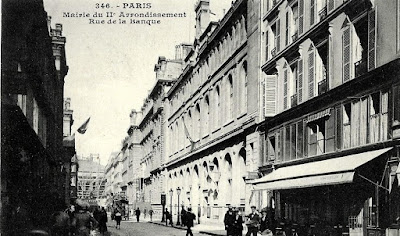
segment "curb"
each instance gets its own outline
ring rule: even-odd
[[[204,231],[199,231],[200,234],[204,234],[216,236],[225,236],[222,234],[218,234],[210,232]],[[168,226],[170,227],[176,228],[177,229],[186,230],[186,228],[184,227],[182,227],[174,225],[172,226]],[[156,222],[151,222],[149,221],[148,223],[156,224],[162,226],[169,227],[166,225],[162,223]]]

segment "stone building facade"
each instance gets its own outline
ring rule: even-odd
[[[262,147],[263,157],[259,170],[264,176],[254,182],[251,202],[261,208],[266,208],[272,222],[288,233],[323,235],[398,235],[399,204],[398,200],[399,126],[399,33],[400,5],[398,1],[344,1],[338,0],[316,1],[282,1],[262,0],[261,5],[261,36],[260,53],[262,77],[260,81],[260,106],[265,122],[259,127],[265,134]]]
[[[63,158],[63,98],[64,78],[68,71],[65,55],[65,39],[62,35],[62,25],[57,23],[54,29],[43,7],[43,1],[35,0],[33,1],[2,1],[2,11],[8,14],[2,14],[2,35],[1,124],[1,205],[0,209],[1,219],[1,232],[5,235],[26,235],[30,229],[45,229],[48,217],[58,204],[69,198],[69,194],[66,190],[66,175],[64,165],[71,161]]]
[[[259,83],[257,65],[257,34],[253,34],[257,29],[257,12],[252,5],[248,8],[247,1],[239,0],[235,1],[222,19],[218,22],[207,21],[210,17],[209,1],[201,0],[195,6],[197,31],[194,47],[185,60],[185,68],[173,87],[168,91],[166,145],[167,153],[164,165],[166,169],[166,180],[167,208],[171,208],[175,222],[178,218],[178,206],[191,207],[201,223],[221,223],[228,206],[234,206],[239,208],[243,211],[249,211],[247,199],[249,198],[250,189],[247,180],[257,177],[259,154],[259,142],[260,136],[256,128],[259,121],[258,88]],[[249,55],[249,51],[254,52],[255,57]]]

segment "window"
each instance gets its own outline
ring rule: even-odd
[[[38,133],[39,123],[39,109],[36,99],[33,99],[33,118],[32,122],[33,130],[37,133]]]
[[[265,35],[265,61],[268,61],[269,57],[269,52],[270,48],[269,41],[269,32],[270,31],[266,30]]]
[[[290,30],[289,26],[290,28],[289,19],[289,13],[291,12],[287,11],[286,14],[285,24],[286,23],[285,31],[286,29],[285,34],[285,45],[288,45],[289,43],[289,39],[290,35],[289,34]]]
[[[267,147],[268,157],[268,161],[274,161],[276,157],[276,139],[275,134],[271,135],[267,138]]]
[[[298,87],[297,95],[298,99],[298,103],[301,103],[303,99],[302,100],[303,96],[303,61],[304,60],[300,59],[298,61],[298,84],[297,89]]]
[[[299,35],[303,34],[304,32],[304,0],[299,0],[298,8],[299,10],[298,14],[299,16],[299,23],[298,27],[299,27],[298,31]]]
[[[232,75],[229,75],[228,81],[229,95],[229,104],[228,102],[229,110],[228,115],[229,119],[231,119],[233,118],[234,110],[234,93],[233,80]]]
[[[380,95],[379,93],[375,93],[370,96],[370,102],[371,106],[370,107],[370,116],[369,120],[370,124],[370,139],[371,143],[374,143],[379,141],[380,133],[379,134],[380,114]]]
[[[220,90],[219,86],[217,86],[215,92],[215,116],[216,120],[215,125],[216,123],[215,128],[218,128],[221,124],[221,117],[220,110],[221,112],[220,108],[221,110],[220,103]]]
[[[310,26],[311,26],[315,23],[316,15],[316,0],[310,0]]]
[[[204,135],[207,135],[209,133],[210,119],[210,110],[209,112],[210,104],[209,97],[207,96],[205,97],[204,110],[205,108],[204,113]]]
[[[397,85],[393,87],[393,126],[397,126],[400,125],[400,85]]]
[[[281,50],[280,45],[281,36],[280,34],[281,32],[280,27],[281,29],[280,24],[280,19],[277,19],[276,22],[276,34],[275,39],[276,43],[275,41],[276,51],[279,52]]]

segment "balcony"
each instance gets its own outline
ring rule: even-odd
[[[358,60],[355,64],[354,62],[355,68],[355,77],[358,77],[366,73],[367,71],[367,60],[363,59],[359,61]]]
[[[326,92],[327,92],[327,80],[326,78],[324,79],[318,83],[318,95],[320,95]]]
[[[292,36],[292,42],[296,41],[298,38],[298,32],[296,31]]]
[[[276,56],[276,48],[273,48],[271,51],[271,56],[274,57]]]
[[[297,105],[297,94],[295,94],[291,96],[291,107],[293,107]]]
[[[326,6],[320,10],[318,14],[319,14],[320,20],[324,20],[322,19],[326,18],[327,14],[327,7]]]

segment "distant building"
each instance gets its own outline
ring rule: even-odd
[[[66,174],[64,166],[70,159],[65,159],[63,153],[63,102],[64,80],[68,70],[65,55],[65,39],[62,35],[62,24],[56,24],[55,29],[51,27],[50,20],[43,7],[43,1],[39,0],[28,1],[16,0],[4,0],[2,4],[2,29],[1,108],[1,204],[0,210],[1,220],[1,234],[6,235],[27,235],[27,231],[31,229],[46,228],[49,216],[58,204],[66,203],[69,198],[69,193],[66,188]]]
[[[65,161],[63,166],[65,169],[65,192],[70,194],[67,194],[65,199],[67,204],[73,203],[77,197],[77,171],[78,165],[76,160],[75,139],[75,134],[71,134],[71,128],[73,124],[73,110],[71,110],[70,105],[71,99],[67,97],[64,101],[64,108],[63,129],[63,133],[64,161]]]
[[[88,157],[84,157],[78,158],[79,171],[78,172],[78,186],[77,197],[80,199],[105,199],[106,197],[104,193],[106,184],[105,171],[105,167],[99,163],[99,158],[98,154],[92,154]]]

